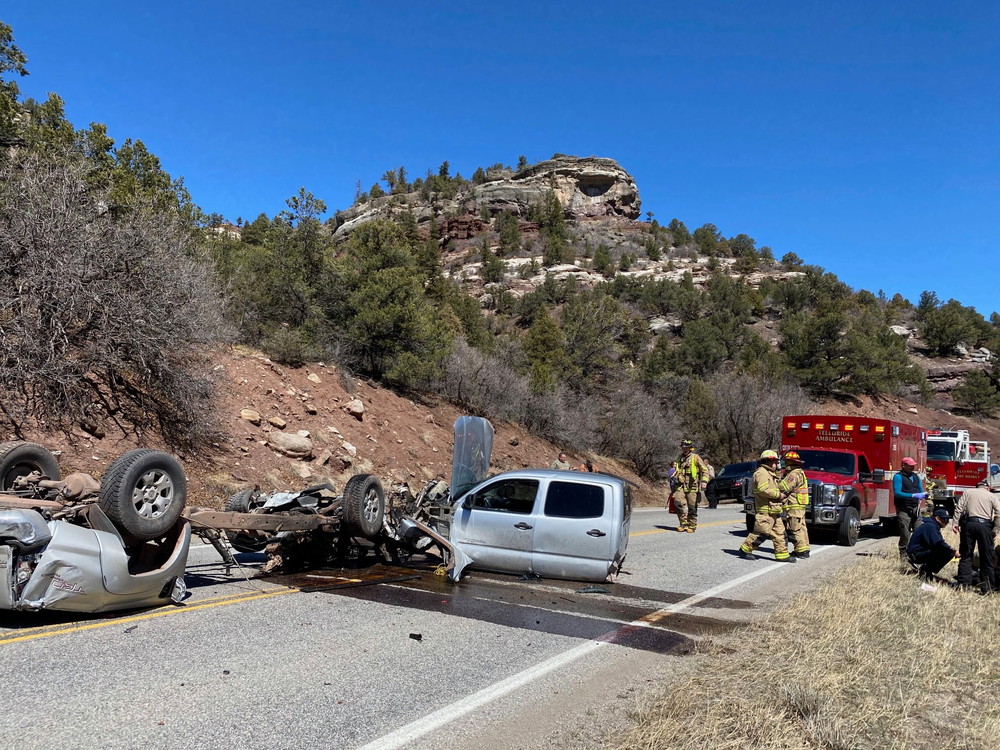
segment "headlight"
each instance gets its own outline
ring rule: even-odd
[[[838,504],[843,494],[844,490],[840,486],[829,484],[824,484],[822,488],[822,500],[824,504]]]

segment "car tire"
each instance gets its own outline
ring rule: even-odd
[[[48,478],[54,480],[59,480],[61,476],[57,460],[51,452],[39,445],[23,441],[0,442],[0,491],[7,491],[13,488],[15,480],[36,471]]]
[[[260,553],[264,551],[267,545],[275,539],[276,535],[268,532],[257,530],[238,530],[226,529],[225,534],[232,547],[240,552],[251,553]],[[225,511],[230,512],[249,513],[262,504],[261,495],[252,490],[244,490],[231,495],[224,507]]]
[[[381,531],[385,514],[385,493],[380,481],[374,475],[361,474],[351,477],[347,482],[344,493],[344,520],[353,530],[366,537],[374,537]]]
[[[186,499],[186,477],[183,469],[177,460],[165,452],[145,449],[137,449],[126,453],[113,462],[102,479],[99,506],[123,533],[136,540],[143,541],[162,537],[173,527],[181,515]]]
[[[838,528],[837,535],[838,544],[845,546],[854,546],[858,540],[860,529],[860,515],[858,510],[852,506],[848,506],[844,511],[844,515]]]

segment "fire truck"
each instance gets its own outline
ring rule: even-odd
[[[971,440],[967,430],[955,429],[933,429],[928,431],[926,475],[934,484],[933,497],[936,505],[942,505],[953,510],[955,501],[966,490],[974,487],[983,478],[991,479],[991,484],[1000,483],[1000,469],[991,463],[988,442]]]
[[[799,415],[783,417],[781,425],[781,452],[793,450],[800,454],[810,487],[810,504],[806,511],[806,521],[811,530],[828,530],[836,533],[838,543],[849,546],[856,544],[862,521],[878,519],[886,526],[894,524],[895,512],[893,501],[892,480],[905,456],[912,457],[923,467],[927,456],[928,435],[924,428],[896,421],[852,416]],[[753,529],[753,497],[745,501],[748,529]]]

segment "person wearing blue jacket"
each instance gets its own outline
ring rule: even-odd
[[[922,578],[929,579],[933,577],[950,561],[957,556],[958,552],[951,547],[942,537],[941,529],[948,525],[950,518],[950,514],[946,508],[939,508],[934,511],[932,518],[918,527],[911,536],[907,550],[907,558],[911,564],[918,568],[918,572]]]
[[[908,543],[914,530],[920,523],[920,506],[922,501],[926,500],[928,495],[923,486],[920,476],[915,472],[916,462],[912,457],[904,457],[901,462],[901,469],[893,478],[893,497],[900,537],[898,548],[901,559],[906,560]]]

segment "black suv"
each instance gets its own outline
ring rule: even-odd
[[[720,500],[734,500],[738,501],[742,500],[741,485],[744,478],[752,476],[757,466],[756,461],[735,463],[724,466],[708,484],[705,491],[710,507],[714,508]]]

